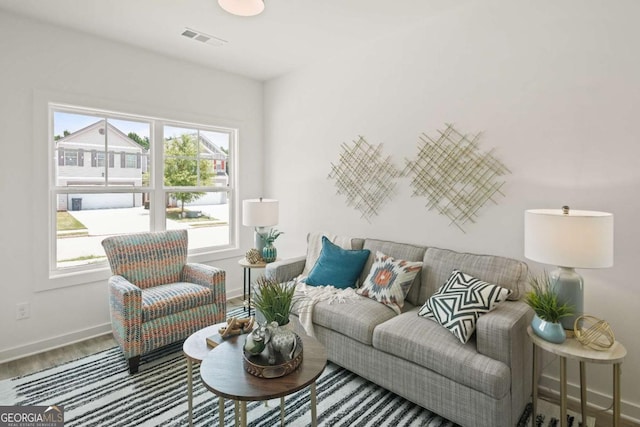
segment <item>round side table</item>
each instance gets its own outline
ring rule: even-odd
[[[204,357],[213,349],[207,345],[206,338],[218,333],[219,327],[226,326],[226,322],[225,322],[204,328],[190,335],[183,343],[183,352],[187,361],[187,374],[188,396],[188,402],[189,424],[191,427],[193,424],[193,417],[192,413],[193,409],[193,363],[201,363]]]
[[[246,260],[246,258],[241,258],[243,259],[238,260],[238,264],[243,267],[243,299],[245,302],[245,312],[251,313],[251,269],[264,269],[268,263],[262,262],[253,264]]]
[[[538,377],[538,357],[537,352],[538,348],[548,351],[560,357],[560,407],[561,411],[560,418],[561,427],[567,427],[567,390],[566,363],[567,359],[579,360],[580,372],[581,408],[582,424],[586,426],[586,407],[587,403],[586,388],[586,363],[613,364],[613,427],[620,427],[620,407],[621,403],[620,390],[621,373],[620,366],[627,352],[624,346],[616,341],[612,347],[604,351],[598,351],[582,345],[574,338],[568,338],[563,344],[555,344],[544,340],[536,335],[529,325],[527,332],[533,343],[533,355],[532,394],[533,414],[534,420],[537,413]]]

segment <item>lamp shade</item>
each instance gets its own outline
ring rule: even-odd
[[[245,226],[264,227],[276,225],[278,223],[279,211],[279,202],[276,200],[259,198],[261,199],[249,199],[243,201],[243,225]]]
[[[234,15],[243,16],[254,16],[260,14],[264,9],[264,4],[263,0],[218,0],[220,7],[226,11]]]
[[[525,211],[524,232],[524,254],[526,258],[542,263],[563,267],[580,268],[601,268],[613,266],[613,214],[604,212],[572,210],[566,209],[535,209]]]

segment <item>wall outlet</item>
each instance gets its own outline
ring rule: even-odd
[[[19,320],[26,319],[30,317],[30,303],[26,302],[27,303],[20,303],[16,305],[16,319]]]

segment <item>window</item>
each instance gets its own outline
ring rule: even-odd
[[[105,164],[105,155],[104,151],[96,152],[94,150],[95,158],[95,163],[91,166],[97,167],[104,168]]]
[[[124,155],[125,163],[124,167],[127,168],[140,168],[140,164],[138,160],[138,156],[137,154],[125,153]]]
[[[89,270],[106,261],[101,242],[106,236],[126,233],[181,228],[189,230],[189,253],[201,253],[233,248],[236,240],[230,206],[235,190],[228,165],[236,143],[236,130],[206,125],[189,125],[152,118],[83,108],[50,104],[52,123],[50,134],[52,158],[58,160],[51,163],[51,221],[53,225],[50,268],[53,274]]]
[[[67,151],[63,151],[63,156],[62,154],[63,161],[63,165],[66,166],[77,166],[79,165],[78,160],[78,151],[72,150],[65,150]]]

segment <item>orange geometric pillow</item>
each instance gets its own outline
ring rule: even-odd
[[[380,252],[376,252],[376,257],[369,274],[360,288],[355,291],[359,294],[371,298],[388,306],[400,315],[404,302],[405,298],[416,276],[422,268],[423,262],[413,262],[395,259]]]

